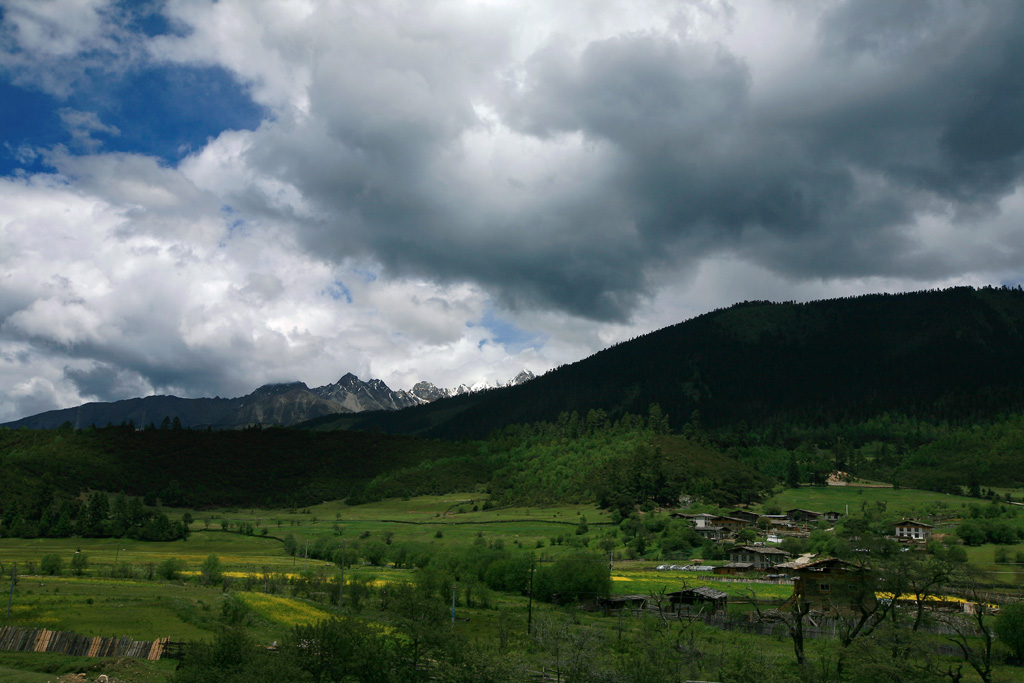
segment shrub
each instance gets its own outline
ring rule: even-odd
[[[88,564],[88,559],[86,554],[80,551],[77,551],[73,556],[70,564],[72,573],[76,576],[81,576],[84,574]]]
[[[218,556],[214,554],[210,554],[204,561],[201,570],[201,583],[204,585],[214,585],[220,582],[222,575],[221,564]]]
[[[549,602],[574,602],[593,598],[600,595],[607,595],[611,586],[610,572],[607,559],[602,556],[585,553],[577,553],[559,560],[552,565],[541,567],[535,571],[534,591],[538,599]]]
[[[58,576],[62,574],[63,562],[60,556],[56,554],[47,554],[42,559],[40,563],[40,570],[43,574],[51,576]]]
[[[112,578],[125,579],[133,578],[134,572],[131,564],[126,562],[119,562],[112,567],[110,571],[110,575]]]
[[[181,558],[173,557],[165,560],[156,566],[156,575],[165,580],[170,581],[179,579],[181,572],[186,568],[186,564]]]

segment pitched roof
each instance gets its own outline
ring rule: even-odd
[[[741,551],[741,550],[764,555],[781,555],[790,556],[790,553],[779,548],[764,546],[736,546],[728,552]]]
[[[839,567],[845,570],[864,570],[865,567],[834,557],[825,557],[794,568],[798,570],[817,571],[822,571],[829,568],[835,567]]]
[[[913,526],[925,528],[936,528],[932,525],[915,520],[902,520],[904,521],[894,523],[894,526]]]
[[[720,590],[704,586],[696,586],[696,587],[685,589],[667,594],[670,598],[674,596],[678,597],[689,594],[695,595],[710,600],[719,600],[727,598],[728,594]]]

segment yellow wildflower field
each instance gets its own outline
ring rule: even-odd
[[[318,622],[333,615],[332,613],[305,602],[280,596],[257,593],[237,593],[238,596],[263,617],[271,621],[288,626]]]

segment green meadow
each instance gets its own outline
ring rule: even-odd
[[[761,508],[775,504],[784,511],[788,509],[799,508],[821,511],[835,510],[844,513],[856,514],[869,507],[877,509],[882,505],[887,512],[911,518],[937,512],[958,516],[970,504],[979,504],[978,499],[961,496],[914,489],[882,487],[842,486],[803,486],[799,488],[787,488],[776,493],[764,502]]]
[[[0,558],[8,591],[12,565],[17,562],[19,577],[11,596],[10,625],[70,631],[88,636],[129,636],[138,640],[212,641],[227,623],[241,624],[258,644],[280,641],[298,624],[315,622],[340,613],[325,593],[341,576],[336,563],[304,557],[306,544],[330,538],[352,548],[375,542],[395,547],[404,544],[438,555],[472,546],[521,548],[543,566],[581,548],[576,530],[585,517],[590,551],[616,531],[609,513],[592,505],[484,509],[483,495],[471,493],[386,500],[352,507],[333,502],[304,508],[273,510],[251,508],[208,511],[163,508],[170,518],[192,515],[190,538],[164,543],[106,539],[0,539]],[[460,598],[452,631],[478,643],[511,639],[528,650],[527,625],[567,618],[591,626],[612,643],[643,622],[566,611],[515,593],[488,592],[473,607]],[[706,573],[655,569],[670,561],[624,560],[618,547],[611,558],[612,593],[654,595],[706,584],[729,594],[731,612],[745,613],[752,597],[768,608],[791,596],[792,585],[735,579],[715,580]],[[890,511],[909,516],[941,508],[957,515],[977,500],[911,490],[802,487],[777,493],[767,504],[824,510],[884,503]],[[0,681],[52,682],[57,674],[80,672],[118,676],[118,680],[148,683],[167,680],[175,662],[93,660],[32,653],[0,653]],[[792,646],[788,639],[721,632],[696,624],[690,632],[698,634],[708,657],[726,660],[736,645],[755,649],[769,662],[791,660]],[[363,599],[361,615],[374,620],[386,586],[413,580],[420,569],[358,562],[345,570],[347,592],[366,585],[376,590]],[[1008,583],[1022,581],[1016,567],[995,563],[991,545],[968,549],[969,560]],[[270,575],[285,583],[289,577],[323,583],[304,597],[290,597],[287,584],[267,594],[264,583]],[[228,583],[215,588],[201,585],[203,563],[214,554]],[[53,553],[63,559],[61,576],[42,574],[43,558]],[[158,568],[170,558],[180,561],[180,571],[174,580],[161,579]],[[88,558],[83,576],[72,576],[69,565],[77,552]],[[827,659],[831,644],[810,641],[807,652]],[[287,537],[295,539],[296,555],[285,553]],[[127,568],[130,579],[110,576]],[[238,532],[251,524],[252,534]]]

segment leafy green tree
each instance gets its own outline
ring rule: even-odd
[[[53,576],[58,576],[62,574],[63,562],[59,555],[52,553],[50,554],[44,555],[40,563],[40,570],[43,574]]]
[[[790,452],[788,459],[788,465],[786,479],[787,486],[791,488],[798,488],[800,484],[800,469],[794,452]]]
[[[168,581],[177,580],[186,567],[186,563],[181,558],[175,557],[170,557],[161,562],[156,568],[156,573],[158,577]]]
[[[1024,665],[1024,603],[1018,602],[1002,606],[1000,612],[995,621],[995,630],[999,640],[1012,651],[1015,662],[1019,665]]]
[[[297,542],[295,536],[290,533],[285,536],[283,541],[284,549],[285,554],[292,556],[294,556],[296,552],[297,548]]]
[[[86,554],[80,551],[77,551],[72,557],[70,564],[71,571],[76,576],[82,576],[86,571],[88,564],[88,559]]]
[[[380,566],[384,563],[388,551],[387,547],[384,543],[377,541],[373,541],[363,545],[362,552],[363,556],[371,565]]]
[[[609,594],[611,586],[610,571],[607,558],[600,555],[580,552],[558,560],[554,564],[541,567],[536,570],[534,581],[534,594],[538,599],[548,602],[568,603],[591,599]]]
[[[210,553],[204,561],[201,567],[200,580],[203,585],[215,585],[221,582],[222,575],[221,563],[217,555]]]
[[[987,539],[987,535],[983,526],[979,521],[972,519],[967,519],[957,526],[956,532],[966,545],[976,546],[984,544]]]
[[[296,681],[307,680],[291,658],[280,656],[256,645],[243,626],[232,626],[222,630],[212,642],[192,642],[187,645],[184,659],[172,679],[173,683],[260,683],[279,683],[283,681]]]

